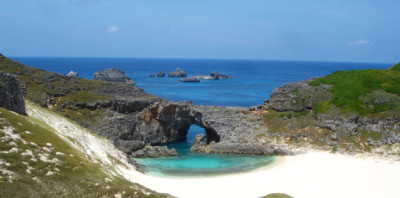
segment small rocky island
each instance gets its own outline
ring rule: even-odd
[[[187,77],[187,73],[182,70],[179,68],[178,68],[173,72],[169,72],[168,75],[170,77]]]
[[[200,82],[200,80],[198,78],[194,77],[188,77],[190,78],[186,78],[180,79],[180,82]]]
[[[135,81],[126,75],[122,70],[115,68],[110,68],[112,69],[107,69],[94,73],[94,80],[108,81],[113,82],[122,82],[127,84],[134,85],[135,83]]]
[[[232,77],[228,75],[217,73],[219,72],[214,72],[212,73],[208,76],[196,76],[193,78],[202,79],[212,80],[225,79],[232,79]]]
[[[161,71],[157,74],[157,77],[165,77],[165,72]]]

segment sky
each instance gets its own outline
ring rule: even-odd
[[[240,59],[286,60],[395,63],[400,62],[400,0],[394,0],[234,0],[37,0],[33,1],[21,0],[1,0],[0,19],[0,53],[9,56],[72,57],[130,57],[155,58]]]

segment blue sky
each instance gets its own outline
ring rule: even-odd
[[[0,52],[7,56],[109,57],[140,57],[185,58],[238,59],[337,61],[394,63],[400,61],[400,0],[250,0],[246,1],[230,0],[108,0],[37,0],[33,1],[19,0],[2,0],[0,12]]]

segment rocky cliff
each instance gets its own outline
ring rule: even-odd
[[[24,96],[25,89],[22,86],[15,76],[4,72],[0,71],[0,107],[16,112],[20,114],[26,115]]]

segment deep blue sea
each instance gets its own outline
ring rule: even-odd
[[[273,89],[287,83],[302,80],[313,77],[323,76],[338,70],[365,69],[382,69],[387,68],[393,64],[361,63],[319,62],[293,61],[240,60],[214,60],[192,59],[156,59],[134,58],[51,58],[11,57],[15,60],[28,65],[55,72],[65,74],[72,70],[78,72],[80,77],[93,79],[93,73],[108,68],[118,68],[123,70],[129,76],[136,81],[136,86],[143,88],[148,93],[159,96],[168,100],[178,101],[189,100],[198,105],[242,106],[247,107],[255,105],[262,104],[264,100],[268,98]],[[234,79],[226,80],[203,80],[199,83],[182,83],[176,78],[167,77],[161,78],[149,78],[150,73],[156,74],[160,71],[169,72],[174,70],[180,68],[189,74],[187,76],[207,75],[213,72],[218,72],[224,74],[231,75]]]
[[[71,70],[77,72],[81,78],[93,79],[93,73],[108,68],[120,68],[129,76],[136,81],[136,85],[151,94],[173,101],[191,101],[197,105],[243,106],[247,107],[262,104],[264,100],[268,98],[273,89],[286,83],[298,81],[313,77],[323,76],[339,70],[372,69],[383,69],[389,67],[393,64],[383,63],[353,63],[331,62],[287,61],[245,60],[214,60],[192,59],[156,59],[134,58],[55,58],[11,57],[15,60],[27,65],[63,74],[67,74]],[[193,124],[189,131],[186,141],[168,144],[168,147],[178,150],[179,156],[153,159],[136,159],[141,166],[142,171],[149,175],[186,177],[228,174],[252,170],[274,163],[275,157],[243,155],[210,154],[192,153],[189,149],[196,134],[204,133],[203,129]],[[162,78],[155,77],[151,78],[148,74],[156,74],[160,71],[167,73],[176,69],[180,68],[189,74],[188,76],[208,75],[213,72],[230,75],[234,79],[218,80],[203,80],[199,83],[185,83],[179,82],[179,78],[166,77]]]

